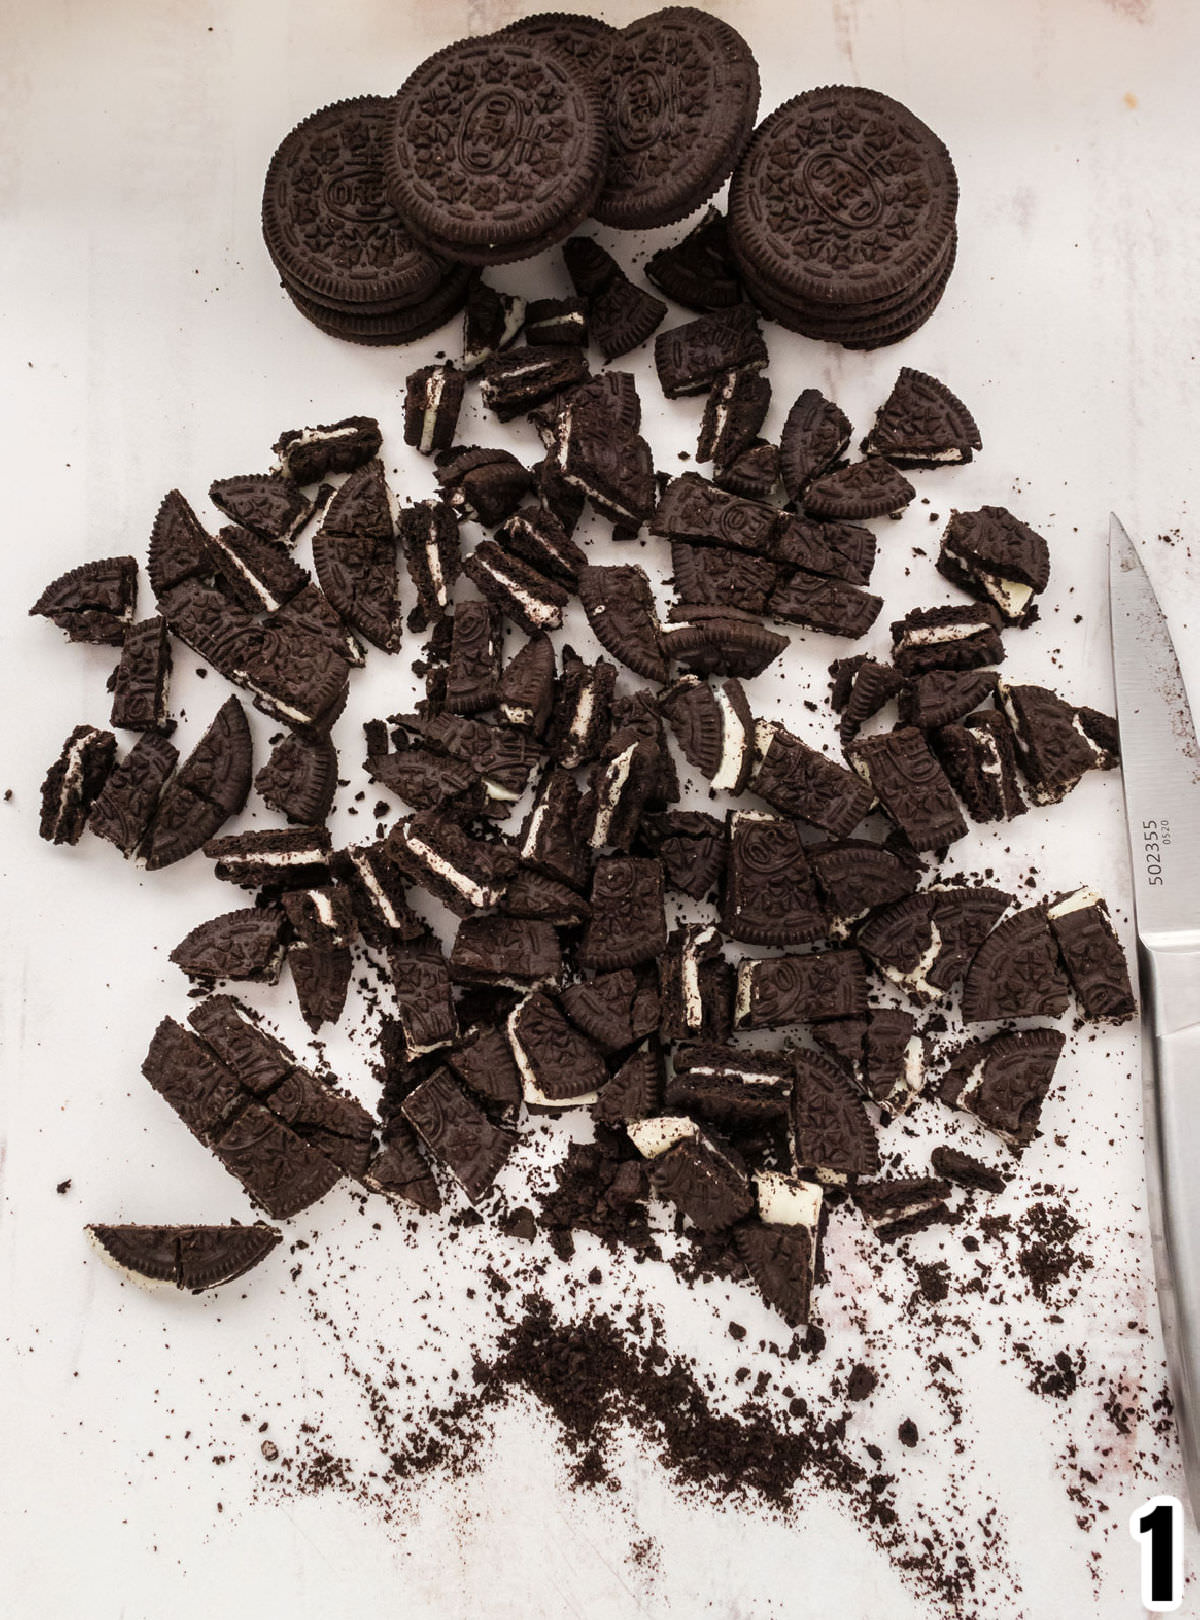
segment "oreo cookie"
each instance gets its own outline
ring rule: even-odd
[[[797,569],[778,583],[768,598],[766,612],[768,616],[785,623],[793,623],[849,639],[858,639],[865,635],[877,619],[883,605],[882,598],[841,581]]]
[[[572,539],[559,519],[548,509],[529,503],[521,507],[496,530],[495,539],[504,550],[519,557],[541,573],[569,587],[576,586],[580,570],[587,564],[587,554]]]
[[[695,899],[702,899],[721,886],[725,870],[727,846],[724,823],[713,816],[691,810],[642,815],[639,836],[642,846],[660,859],[669,886]]]
[[[881,458],[872,457],[820,475],[804,488],[801,499],[805,511],[815,517],[843,521],[897,515],[915,498],[915,489],[896,468]]]
[[[750,679],[762,673],[790,644],[788,638],[769,630],[759,620],[732,610],[695,606],[670,609],[671,620],[684,619],[664,631],[662,638],[663,651],[669,659],[700,675],[720,674],[740,680]]]
[[[597,1101],[600,1089],[608,1079],[608,1071],[599,1051],[578,1028],[571,1026],[560,1007],[543,993],[534,992],[511,1013],[507,1021],[507,1037],[522,1079],[523,1098],[527,1106],[542,1108],[587,1106]]]
[[[992,709],[966,718],[963,723],[942,726],[931,735],[934,750],[954,788],[974,821],[988,821],[1010,819],[1025,812],[1026,807],[1020,791],[1014,736],[1004,712]]]
[[[558,344],[545,344],[535,347],[530,338],[527,319],[525,345],[512,348],[487,360],[483,365],[480,392],[483,403],[504,423],[524,414],[584,381],[589,374],[586,359],[575,347]]]
[[[713,926],[692,924],[673,930],[658,963],[661,1007],[659,1031],[663,1041],[699,1041],[722,1042],[728,1039],[733,1026],[734,974],[732,966],[723,956],[721,936]]]
[[[757,64],[745,40],[726,22],[694,7],[671,6],[630,23],[613,42],[609,155],[604,187],[592,210],[601,223],[623,229],[658,227],[683,219],[713,195],[732,171],[754,125],[760,90]]]
[[[281,473],[300,485],[316,484],[333,474],[349,473],[378,455],[382,442],[378,420],[363,416],[351,416],[332,424],[285,431],[272,447],[279,459]]]
[[[719,1231],[730,1226],[750,1212],[754,1202],[748,1173],[740,1154],[716,1134],[684,1116],[669,1115],[633,1121],[627,1125],[627,1134],[641,1154],[652,1161],[651,1180],[656,1197],[675,1204],[700,1232]]]
[[[715,790],[740,793],[748,780],[754,757],[754,722],[740,682],[732,679],[716,690],[694,674],[682,677],[663,693],[658,702],[687,760],[708,779]]]
[[[66,740],[58,757],[51,766],[42,784],[39,835],[45,840],[55,844],[77,845],[87,824],[89,815],[114,766],[117,746],[114,734],[86,725],[75,728]]]
[[[1072,705],[1047,688],[1025,684],[1012,684],[1002,680],[997,683],[997,698],[1011,726],[1018,761],[1033,803],[1043,805],[1060,802],[1090,769],[1113,769],[1118,762],[1115,728],[1110,719]]]
[[[445,1061],[458,1077],[475,1093],[506,1108],[518,1106],[522,1098],[521,1077],[503,1028],[486,1025],[478,1025],[466,1031],[459,1042],[444,1051]]]
[[[757,372],[767,365],[768,357],[755,310],[749,304],[739,304],[728,310],[720,310],[660,334],[655,341],[655,364],[663,394],[669,399],[708,392],[722,375],[730,371]]]
[[[852,431],[850,421],[840,409],[816,389],[803,390],[788,412],[780,438],[780,475],[790,501],[800,501],[810,483],[830,470],[837,462],[849,443]]]
[[[806,853],[829,915],[845,926],[877,907],[887,905],[914,892],[923,868],[915,855],[865,840],[849,839],[807,846]]]
[[[246,474],[215,480],[209,486],[209,498],[232,522],[262,539],[277,541],[286,546],[293,544],[314,513],[314,505],[292,480],[277,471],[263,474]]]
[[[1042,1105],[1053,1081],[1054,1071],[1066,1039],[1061,1030],[1039,1028],[1004,1032],[988,1039],[968,1042],[955,1054],[940,1084],[938,1095],[945,1104],[971,1113],[1019,1153],[1037,1134]]]
[[[120,646],[132,621],[137,592],[137,561],[132,557],[115,557],[81,565],[52,581],[29,610],[30,615],[47,617],[74,642]]]
[[[401,1104],[401,1111],[434,1159],[446,1165],[472,1202],[478,1202],[487,1192],[515,1144],[515,1135],[494,1124],[445,1067],[438,1068],[409,1092]]]
[[[455,442],[458,418],[465,391],[465,375],[450,362],[421,367],[406,378],[404,409],[404,441],[425,455],[450,448]]]
[[[498,701],[503,638],[500,614],[490,603],[478,600],[467,600],[457,603],[453,613],[450,655],[447,668],[445,701],[448,708],[456,714],[471,715],[495,707]]]
[[[977,599],[994,605],[1006,623],[1026,626],[1037,617],[1036,597],[1046,590],[1050,572],[1049,550],[1045,539],[1004,507],[986,506],[972,512],[954,512],[944,534],[936,566],[939,572]]]
[[[529,635],[561,628],[563,611],[569,599],[567,590],[556,581],[548,578],[520,558],[510,555],[494,540],[484,540],[464,559],[463,570],[487,599]]]
[[[847,747],[848,758],[915,851],[940,849],[966,835],[968,828],[951,785],[922,733],[916,727],[902,727],[890,733],[853,740]]]
[[[765,419],[771,397],[771,384],[761,370],[736,368],[717,375],[708,394],[701,423],[696,455],[697,463],[714,462],[717,469],[724,469],[755,441]]]
[[[999,924],[982,942],[967,972],[962,995],[962,1018],[966,1023],[1021,1017],[1059,1017],[1067,1008],[1072,988],[1063,970],[1044,906],[1033,906],[1016,913]]]
[[[754,1176],[760,1220],[743,1222],[734,1231],[736,1249],[760,1293],[792,1329],[803,1326],[809,1319],[811,1294],[817,1276],[823,1191],[819,1184],[764,1169]]]
[[[777,722],[760,722],[756,733],[756,750],[760,759],[751,781],[752,790],[778,810],[822,829],[833,838],[847,838],[872,807],[873,792],[854,771],[847,769],[802,741]]]
[[[651,337],[667,314],[667,305],[631,281],[617,262],[593,238],[575,237],[563,249],[565,265],[576,291],[586,302],[590,337],[608,363],[640,346]]]
[[[288,829],[256,829],[206,842],[203,852],[214,861],[214,877],[247,888],[305,888],[329,882],[328,864],[332,849],[331,837],[325,828],[296,827]]]
[[[1001,622],[998,609],[989,605],[970,608],[944,607],[925,610],[913,610],[891,625],[894,663],[903,676],[913,678],[937,669],[963,671],[1001,662],[1005,656],[1000,634]]]
[[[148,871],[159,870],[202,848],[230,816],[242,809],[249,792],[252,769],[251,737],[245,713],[236,697],[229,698],[175,776],[165,784],[141,844],[141,853]]]
[[[338,763],[336,750],[328,737],[305,739],[288,735],[275,747],[267,762],[254,777],[254,785],[262,800],[292,823],[312,826],[326,822],[332,808],[337,782]]]
[[[278,906],[241,908],[206,921],[189,932],[170,954],[170,960],[194,981],[210,985],[222,980],[252,981],[272,984],[278,981],[284,957],[284,914]]]
[[[919,1006],[941,997],[966,972],[981,944],[1007,907],[1012,897],[994,888],[940,885],[899,899],[873,912],[856,932],[856,943],[882,972]]]
[[[855,1189],[854,1200],[869,1225],[882,1242],[913,1234],[953,1218],[946,1201],[950,1191],[948,1184],[938,1178],[903,1176],[860,1185]]]
[[[784,567],[821,575],[853,585],[864,586],[869,582],[875,561],[876,539],[870,530],[850,523],[821,521],[789,513],[781,522],[775,540],[773,551],[778,562]]]
[[[698,313],[707,313],[738,304],[743,296],[734,259],[729,245],[727,223],[723,214],[710,205],[699,222],[674,246],[659,249],[646,261],[645,272],[648,280],[674,301]]]
[[[1136,1004],[1123,951],[1111,923],[1106,902],[1096,891],[1085,887],[1057,897],[1048,907],[1046,915],[1077,998],[1087,1019],[1123,1022],[1136,1014]]]
[[[458,1023],[447,961],[433,939],[426,937],[413,942],[393,946],[388,952],[388,963],[396,1000],[405,1056],[409,1062],[454,1043],[458,1037]]]
[[[591,913],[577,951],[577,961],[582,968],[603,972],[656,960],[666,947],[667,937],[663,873],[659,860],[621,856],[600,857],[594,865],[590,895]]]
[[[93,1224],[84,1228],[95,1248],[116,1270],[140,1283],[170,1285],[196,1294],[238,1279],[259,1264],[283,1240],[280,1231],[261,1222],[246,1227],[235,1222],[230,1225],[183,1225],[169,1226]]]
[[[987,701],[995,690],[996,676],[991,670],[978,669],[965,671],[935,670],[917,677],[900,688],[898,705],[901,722],[928,731],[947,726],[962,719]]]
[[[672,539],[671,554],[676,594],[682,606],[730,607],[753,615],[761,615],[778,577],[776,565],[767,558],[740,551]]]
[[[493,984],[516,989],[556,985],[563,973],[562,952],[553,926],[544,920],[498,915],[466,917],[460,921],[449,957],[451,979],[456,983]]]
[[[250,1198],[276,1220],[289,1219],[324,1195],[341,1179],[342,1171],[335,1162],[262,1105],[251,1101],[209,1144],[216,1157],[240,1181]]]
[[[566,986],[559,997],[567,1017],[583,1031],[604,1054],[611,1054],[623,1051],[658,1030],[660,1017],[660,1001],[657,981],[652,971],[623,968]]]
[[[863,1103],[837,1063],[818,1053],[800,1049],[792,1054],[794,1074],[790,1128],[794,1166],[798,1170],[809,1169],[837,1177],[873,1175],[879,1167],[879,1151],[875,1132]]]
[[[680,540],[699,545],[717,545],[773,559],[781,518],[778,509],[764,503],[731,496],[697,474],[688,473],[670,481],[662,496],[650,525],[652,532],[674,541]]]
[[[160,794],[178,760],[178,750],[165,737],[151,732],[143,735],[125,757],[110,772],[88,815],[87,824],[92,833],[116,845],[127,858],[133,854],[144,835],[156,808]]]
[[[729,820],[729,849],[720,917],[722,931],[740,942],[778,947],[810,943],[826,936],[827,928],[796,821],[758,811],[733,811]]]
[[[971,462],[974,452],[983,449],[978,427],[966,406],[940,380],[908,367],[902,367],[892,392],[877,413],[875,423],[861,446],[864,455],[880,455],[900,467],[930,467]]]
[[[860,654],[849,658],[837,660],[830,666],[831,684],[830,704],[840,715],[839,738],[844,748],[858,733],[863,723],[881,711],[886,704],[905,690],[905,678],[892,666]]]
[[[779,480],[779,452],[777,446],[756,438],[735,459],[726,465],[714,468],[714,480],[719,487],[730,493],[752,499],[765,500],[773,495]]]
[[[394,99],[385,159],[388,198],[416,237],[439,253],[467,263],[485,265],[527,258],[563,239],[590,213],[603,184],[608,141],[602,90],[577,61],[543,40],[509,32],[460,41],[428,57],[407,79]]]
[[[717,1042],[692,1042],[676,1047],[664,1101],[668,1109],[682,1111],[730,1129],[787,1118],[794,1078],[791,1061],[786,1054],[754,1050]]]
[[[224,527],[208,540],[209,549],[223,588],[241,606],[251,614],[276,611],[308,584],[310,577],[307,571],[294,563],[285,545],[278,541],[262,538],[237,525]]]
[[[162,499],[152,527],[147,558],[147,574],[156,597],[185,579],[203,575],[210,571],[209,537],[189,504],[178,490],[172,490]]]
[[[586,350],[589,339],[587,304],[582,298],[570,299],[545,299],[532,301],[528,307],[525,330],[526,342],[532,346],[577,346]]]
[[[494,529],[513,513],[533,488],[534,477],[510,451],[458,446],[435,456],[438,482],[445,498],[459,516],[477,521],[485,527]]]
[[[457,515],[448,502],[430,500],[405,508],[399,513],[398,524],[399,539],[410,577],[417,591],[418,607],[409,621],[413,628],[418,630],[441,619],[448,611],[455,582],[461,569],[461,558]]]
[[[832,1019],[861,1018],[867,1012],[867,984],[864,960],[859,951],[853,948],[743,960],[738,968],[735,1022],[739,1029],[765,1029]]]
[[[655,1041],[647,1041],[626,1059],[602,1088],[597,1101],[592,1107],[592,1117],[600,1123],[614,1126],[655,1115],[662,1106],[664,1085],[665,1063],[661,1047]]]
[[[588,621],[601,644],[621,662],[646,679],[666,682],[669,672],[663,637],[649,580],[642,569],[634,565],[601,566],[589,565],[580,571],[578,590]]]

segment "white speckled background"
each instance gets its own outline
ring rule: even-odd
[[[94,840],[56,851],[37,840],[38,786],[63,737],[81,720],[106,723],[109,650],[70,646],[23,611],[50,578],[80,560],[143,548],[159,498],[176,483],[200,506],[211,478],[264,467],[280,429],[360,411],[379,415],[400,495],[427,493],[428,469],[401,442],[403,374],[458,341],[453,327],[410,350],[364,350],[321,337],[279,292],[257,232],[261,176],[278,139],[307,112],[344,96],[393,90],[428,49],[521,15],[519,4],[246,0],[9,4],[0,72],[0,440],[7,453],[4,672],[3,857],[0,1139],[0,1613],[46,1620],[398,1614],[417,1620],[675,1617],[931,1620],[945,1612],[900,1577],[833,1498],[808,1497],[787,1524],[681,1500],[630,1440],[619,1497],[567,1493],[547,1420],[519,1405],[471,1482],[433,1484],[391,1524],[352,1494],[290,1499],[263,1487],[258,1424],[286,1450],[316,1410],[340,1454],[377,1467],[361,1385],[343,1376],[341,1355],[405,1361],[423,1389],[447,1378],[464,1336],[486,1334],[489,1303],[466,1289],[516,1244],[478,1226],[447,1250],[339,1191],[292,1225],[310,1250],[278,1253],[242,1285],[202,1300],[141,1294],[92,1259],[80,1234],[85,1220],[249,1219],[249,1204],[142,1081],[138,1066],[157,1018],[188,1005],[167,953],[188,928],[241,898],[215,886],[200,858],[147,880]],[[883,526],[876,588],[897,611],[955,597],[913,546],[936,550],[929,510],[1007,503],[1050,538],[1055,564],[1040,626],[1008,637],[1010,670],[1111,709],[1104,585],[1106,516],[1115,507],[1138,540],[1173,624],[1190,688],[1200,693],[1199,578],[1190,550],[1197,473],[1200,202],[1194,91],[1200,12],[1186,0],[731,0],[715,8],[742,29],[763,66],[763,109],[822,81],[873,85],[909,104],[948,142],[962,180],[959,263],[934,321],[896,349],[849,355],[770,328],[773,434],[799,387],[821,386],[865,429],[903,362],[943,376],[977,414],[986,450],[968,470],[916,475],[931,504]],[[1126,1030],[1070,1044],[1037,1141],[997,1208],[1021,1209],[1039,1182],[1066,1189],[1095,1265],[1054,1310],[1028,1299],[1015,1320],[975,1295],[976,1355],[952,1349],[966,1413],[957,1428],[932,1404],[921,1373],[932,1348],[900,1310],[906,1273],[844,1220],[830,1233],[825,1355],[796,1376],[818,1387],[837,1358],[892,1359],[878,1393],[849,1419],[906,1471],[897,1492],[910,1521],[955,1522],[996,1560],[978,1609],[991,1620],[1137,1615],[1137,1552],[1124,1524],[1138,1502],[1181,1487],[1175,1445],[1105,1427],[1104,1390],[1154,1396],[1163,1380],[1142,1201],[1135,1041]],[[1040,890],[1092,881],[1107,891],[1128,938],[1128,887],[1118,779],[1088,779],[1066,805],[956,846],[955,863],[1010,879],[1035,863]],[[649,1280],[671,1340],[727,1378],[752,1352],[728,1339],[730,1316],[747,1325],[749,1347],[779,1328],[746,1291]],[[408,660],[374,654],[335,733],[353,787],[340,794],[335,837],[352,836],[362,718],[405,706]],[[796,700],[822,697],[834,642],[797,631],[782,681],[774,669],[750,687],[756,712],[790,714],[806,735],[833,735]],[[1021,1335],[1038,1356],[1085,1343],[1088,1369],[1070,1401],[1039,1399],[1006,1343]],[[694,444],[697,402],[662,403],[644,355],[636,363],[659,462]],[[181,650],[176,691],[189,747],[226,691]],[[330,1063],[369,1102],[377,1096],[359,1012],[327,1043]],[[303,1042],[288,980],[248,996]],[[491,276],[503,286],[567,286],[550,257]],[[930,1232],[912,1249],[964,1270],[956,1235]],[[619,1298],[634,1268],[606,1261],[603,1297]],[[896,1458],[896,1423],[915,1419],[923,1445]],[[505,1172],[516,1203],[536,1141]],[[616,2],[593,9],[619,25],[643,8]],[[631,1562],[630,1540],[651,1536],[654,1558]],[[570,1275],[584,1276],[597,1256],[583,1243]],[[1094,1508],[1077,1523],[1079,1470]]]

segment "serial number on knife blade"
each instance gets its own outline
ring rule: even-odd
[[[1171,844],[1170,822],[1164,818],[1160,820],[1143,820],[1142,833],[1147,879],[1149,885],[1161,885],[1163,881],[1161,859],[1162,850]]]

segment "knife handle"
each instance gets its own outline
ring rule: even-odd
[[[1194,1516],[1200,1521],[1200,949],[1140,948],[1139,955],[1143,1011],[1143,1074],[1148,1200],[1159,1306],[1187,1485]]]

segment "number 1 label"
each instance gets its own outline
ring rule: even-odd
[[[1183,1510],[1179,1499],[1169,1496],[1158,1496],[1134,1511],[1130,1520],[1130,1532],[1141,1544],[1141,1602],[1147,1610],[1158,1613],[1175,1611],[1182,1602],[1183,1572]]]

